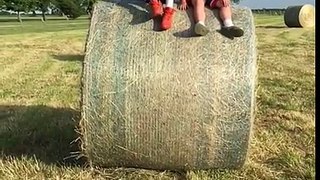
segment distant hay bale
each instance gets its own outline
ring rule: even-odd
[[[253,18],[250,8],[234,8],[234,20],[237,25],[244,28],[245,33],[243,37],[230,40],[214,30],[220,28],[219,22],[211,10],[206,10],[208,27],[213,30],[206,37],[190,37],[192,32],[189,28],[191,24],[186,12],[176,11],[173,28],[164,32],[157,32],[153,30],[153,20],[149,20],[149,15],[140,1],[117,1],[121,4],[100,1],[94,9],[86,47],[86,53],[82,78],[82,118],[81,122],[83,147],[85,153],[92,165],[103,167],[132,167],[149,169],[170,170],[175,170],[225,168],[241,168],[246,158],[254,116],[256,72],[256,44]]]
[[[284,14],[284,18],[285,24],[289,27],[298,27],[309,28],[314,27],[315,23],[315,10],[314,6],[309,4],[304,4],[306,5],[292,6],[287,7],[287,8]]]

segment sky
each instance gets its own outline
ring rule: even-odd
[[[289,6],[309,4],[315,5],[315,0],[241,0],[240,4],[238,5],[248,7],[252,9],[272,8],[278,8],[283,9],[281,8],[286,8]]]

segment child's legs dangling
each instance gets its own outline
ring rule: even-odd
[[[166,7],[168,7],[173,8],[174,0],[166,0],[166,4],[165,2]]]
[[[219,13],[220,17],[223,22],[223,28],[230,32],[233,36],[238,37],[244,36],[243,35],[244,33],[242,29],[234,25],[232,19],[232,12],[231,7],[229,2],[228,5],[224,5],[221,0],[213,0],[212,8],[219,8]]]
[[[161,24],[161,28],[164,30],[166,30],[172,27],[173,21],[173,17],[175,10],[173,8],[174,0],[166,0],[165,2],[165,6],[163,15]]]
[[[153,18],[158,17],[162,15],[162,3],[158,0],[150,0],[149,3],[149,4],[151,8],[151,17]]]
[[[191,0],[194,10],[194,19],[196,23],[200,22],[204,23],[205,21],[205,7],[204,3],[205,4],[204,0]]]
[[[219,13],[220,17],[223,22],[224,26],[227,27],[233,26],[232,17],[232,12],[231,7],[230,5],[226,6],[224,6],[221,0],[216,0],[217,2],[216,1],[215,7],[219,8]]]
[[[208,28],[205,25],[205,17],[206,19],[205,12],[205,0],[191,0],[194,10],[194,14],[193,12],[195,23],[195,32],[196,34],[204,36],[205,35],[209,32]]]

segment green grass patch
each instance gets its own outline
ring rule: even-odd
[[[70,143],[78,136],[75,130],[79,121],[80,105],[80,78],[87,30],[89,22],[84,18],[77,20],[49,20],[43,24],[40,20],[33,20],[25,21],[21,24],[12,20],[8,21],[3,20],[0,24],[0,37],[3,41],[0,45],[0,137],[0,179],[140,179],[176,179],[180,178],[193,179],[267,179],[315,179],[315,38],[315,29],[285,28],[282,16],[255,15],[256,31],[258,42],[258,56],[259,74],[257,94],[257,113],[254,125],[254,135],[250,147],[248,161],[241,170],[190,171],[185,173],[127,169],[91,169],[87,167],[83,158],[76,160],[71,152],[78,154],[79,148],[77,143]]]

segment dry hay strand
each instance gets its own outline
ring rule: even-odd
[[[285,24],[289,27],[297,27],[310,28],[314,27],[315,23],[315,10],[314,6],[309,4],[304,4],[306,5],[292,6],[287,7],[287,8],[284,14],[284,20]]]
[[[254,118],[256,71],[256,42],[253,18],[250,8],[233,8],[235,23],[244,29],[244,36],[240,38],[230,39],[223,36],[214,29],[220,29],[220,23],[212,11],[206,9],[207,19],[206,23],[212,30],[206,37],[193,37],[193,26],[188,17],[187,13],[177,11],[174,18],[174,28],[164,32],[153,31],[155,21],[151,20],[143,2],[139,1],[118,1],[118,4],[101,1],[95,5],[91,22],[87,43],[82,80],[82,110],[81,131],[84,152],[90,161],[92,166],[109,167],[121,167],[166,170],[208,169],[217,168],[239,168],[244,164],[250,139],[252,125]]]

